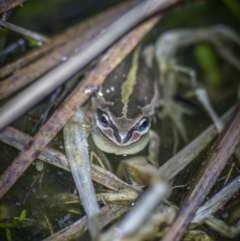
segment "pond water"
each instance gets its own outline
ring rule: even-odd
[[[72,195],[76,192],[74,182],[70,173],[48,164],[44,163],[43,170],[39,171],[35,168],[38,164],[34,162],[0,202],[0,223],[14,223],[13,227],[9,227],[13,240],[41,240],[69,225],[84,215],[84,211],[78,203],[66,204],[67,200],[72,200]],[[237,98],[239,83],[239,72],[219,56],[214,47],[205,42],[196,45],[192,45],[178,51],[176,61],[181,65],[187,66],[196,70],[199,86],[206,88],[211,102],[218,115],[221,115],[237,102]],[[67,1],[48,1],[47,5],[39,0],[32,0],[24,3],[23,8],[14,9],[9,21],[50,36],[61,31],[71,25],[119,1],[103,1],[99,2],[95,0]],[[240,33],[239,16],[235,15],[223,2],[215,0],[196,4],[190,3],[171,9],[146,37],[143,45],[154,43],[159,35],[169,30],[177,28],[197,28],[221,23],[228,25]],[[181,81],[174,96],[175,101],[192,111],[192,115],[184,115],[183,122],[189,139],[185,142],[180,135],[177,151],[181,150],[184,146],[206,129],[212,122],[208,115],[194,97],[187,97],[192,87],[183,83],[188,82],[188,77],[180,72],[178,76]],[[175,188],[171,194],[170,201],[177,205],[182,202],[193,180],[196,176],[208,151],[208,149],[175,178],[172,185],[177,186],[183,185],[183,187]],[[153,128],[161,138],[159,166],[173,156],[175,143],[173,126],[168,116],[153,124]],[[36,125],[50,102],[50,96],[12,124],[12,126],[32,136],[36,134],[40,127]],[[0,175],[18,155],[19,151],[0,141]],[[234,165],[230,178],[231,180],[240,172],[240,162],[233,156],[219,178],[226,176]],[[5,48],[19,39],[20,35],[12,33],[4,34],[0,31],[0,38],[5,40],[0,41],[0,48]],[[49,145],[64,153],[63,135],[62,131]],[[236,212],[235,206],[239,205],[239,194],[238,192],[225,208],[230,214]],[[199,229],[206,231],[214,240],[238,240],[239,236],[234,239],[227,239],[210,230],[205,225]],[[205,50],[212,60],[208,69],[202,62],[201,55]],[[21,52],[0,59],[0,64],[3,65],[17,58]],[[240,48],[226,42],[228,48],[239,56]],[[0,240],[7,240],[6,229],[0,227]],[[214,193],[222,187],[224,180],[218,181],[210,195]],[[23,210],[27,210],[27,215],[23,222],[12,222],[18,220]],[[109,154],[112,163],[117,163],[120,158]],[[95,184],[97,192],[103,191],[103,187]],[[86,235],[79,240],[88,240],[90,236]],[[25,51],[33,47],[29,43]],[[221,209],[218,215],[220,216],[224,213]],[[230,222],[237,222],[230,220],[225,219]]]

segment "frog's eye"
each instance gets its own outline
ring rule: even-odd
[[[147,128],[148,128],[150,123],[148,118],[144,117],[143,120],[142,118],[138,125],[138,127],[139,131],[143,131]]]
[[[108,115],[104,113],[102,113],[99,120],[100,120],[100,124],[101,123],[103,127],[105,127],[109,126],[110,123]]]

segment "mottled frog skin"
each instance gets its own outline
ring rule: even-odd
[[[94,119],[95,127],[92,133],[93,140],[98,148],[103,151],[109,153],[113,153],[118,155],[127,154],[133,154],[142,150],[149,143],[149,130],[151,126],[151,120],[157,108],[160,106],[161,100],[160,86],[156,71],[154,72],[152,68],[146,64],[145,58],[141,52],[141,48],[138,48],[118,66],[116,70],[111,73],[96,93],[95,97],[92,98],[92,106],[95,110],[95,117]]]

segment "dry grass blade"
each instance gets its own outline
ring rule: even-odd
[[[25,36],[27,36],[34,39],[38,41],[47,42],[49,39],[45,36],[39,33],[23,28],[11,23],[1,20],[0,21],[0,26],[2,26],[12,30],[21,34]]]
[[[1,117],[0,122],[0,129],[4,128],[21,115],[49,94],[68,79],[79,71],[108,47],[112,44],[125,33],[148,16],[171,5],[181,0],[161,0],[163,1],[155,0],[142,2],[122,16],[108,27],[103,34],[98,35],[97,37],[90,41],[89,41],[87,45],[81,48],[79,52],[68,60],[49,72],[16,96],[1,108],[0,113]]]
[[[112,21],[116,19],[109,18],[108,21],[104,21],[99,23],[93,27],[93,26],[86,30],[83,35],[71,40],[66,44],[55,49],[52,52],[45,56],[32,63],[26,67],[20,70],[16,73],[10,76],[6,79],[0,83],[0,99],[4,98],[15,92],[26,85],[32,82],[36,79],[45,74],[45,73],[63,62],[63,59],[74,54],[76,49],[77,50],[80,48],[94,37],[95,34],[101,30],[101,28],[107,27],[110,23]]]
[[[195,186],[193,183],[193,189],[189,193],[182,205],[180,209],[179,213],[177,217],[166,236],[161,241],[176,241],[180,239],[188,225],[191,221],[197,209],[201,204],[204,200],[214,184],[223,169],[228,161],[229,158],[233,153],[240,140],[240,105],[238,105],[235,113],[222,132],[212,148],[207,158],[206,162],[203,168],[195,181]]]
[[[87,217],[85,216],[68,227],[67,227],[47,238],[43,240],[46,241],[57,241],[74,240],[78,239],[87,229]],[[118,218],[123,214],[128,211],[129,207],[125,206],[120,206],[115,204],[112,205],[108,205],[101,208],[100,221],[100,227],[102,228],[117,218]]]
[[[5,143],[21,151],[22,151],[27,144],[31,141],[32,141],[32,137],[12,127],[6,127],[5,129],[0,132],[0,140]],[[67,171],[70,171],[69,165],[65,155],[64,155],[60,152],[51,148],[47,147],[39,154],[38,159],[39,159]]]
[[[112,173],[92,163],[91,164],[91,171],[92,179],[98,183],[112,190],[117,192],[124,188],[128,188],[136,190],[140,193],[142,191],[140,187],[135,186],[134,188],[120,179]],[[12,127],[8,127],[0,132],[0,141],[1,141],[21,151],[32,139],[30,136]],[[50,147],[47,147],[39,154],[38,159],[63,169],[67,171],[70,171],[68,160],[64,154]]]
[[[121,62],[123,58],[129,54],[129,53],[145,35],[156,23],[159,20],[160,16],[155,16],[143,23],[128,34],[111,48],[100,60],[96,66],[83,81],[79,84],[75,90],[62,105],[53,115],[38,133],[35,137],[24,149],[14,161],[2,175],[0,178],[0,198],[6,193],[22,174],[40,153],[52,139],[61,129],[76,111],[87,99],[92,93],[103,81],[110,72]]]
[[[75,49],[80,47],[85,43],[98,34],[103,29],[107,27],[110,23],[114,21],[139,1],[135,0],[121,4],[88,19],[76,25],[53,37],[46,43],[40,47],[32,50],[28,52],[22,57],[13,62],[8,64],[0,69],[0,78],[3,78],[9,75],[14,71],[15,73],[0,83],[0,99],[5,97],[14,92],[21,87],[22,87],[39,77],[61,62],[63,56],[68,56],[74,53]],[[34,62],[38,57],[43,57],[38,62]],[[20,69],[27,65],[24,69]],[[33,73],[30,75],[25,73]],[[55,52],[51,50],[56,49]]]
[[[1,14],[12,9],[13,8],[17,7],[17,6],[22,4],[22,3],[26,1],[27,0],[8,0],[6,1],[1,1],[0,4],[0,14]]]

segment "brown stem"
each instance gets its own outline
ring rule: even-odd
[[[233,153],[240,140],[240,103],[236,110],[234,115],[228,123],[222,132],[209,153],[205,164],[194,183],[192,189],[189,193],[182,205],[178,214],[178,215],[166,236],[161,241],[177,241],[181,238],[189,223],[190,223],[196,212],[198,207],[200,206],[215,183],[218,177],[223,169],[227,163],[229,158]]]
[[[37,71],[35,78],[40,76],[46,72],[51,69],[51,66],[56,66],[59,62],[58,58],[60,58],[56,54],[51,57],[52,53],[48,53],[54,49],[55,49],[55,52],[59,52],[64,51],[64,45],[61,49],[56,49],[56,48],[61,46],[67,43],[67,46],[71,46],[71,52],[68,51],[61,53],[60,60],[61,62],[61,57],[68,56],[74,52],[75,47],[78,48],[85,42],[92,38],[108,25],[115,20],[130,8],[136,4],[140,0],[132,0],[134,1],[125,2],[112,8],[108,10],[98,14],[84,21],[77,24],[54,36],[46,43],[40,47],[32,50],[28,52],[22,57],[13,62],[8,64],[0,69],[0,78],[4,78],[14,72],[13,76],[10,77],[0,83],[0,98],[9,95],[7,87],[8,88],[14,79],[18,81],[33,81],[34,77],[30,80],[27,79],[31,77],[29,77],[24,79],[25,74],[34,70],[32,66],[36,66],[35,71]],[[51,58],[51,62],[50,67],[48,62],[47,64],[45,58],[42,64],[37,64],[33,61],[40,57],[42,57],[45,55],[46,58]],[[24,70],[23,74],[21,69],[21,67],[28,65]],[[22,87],[28,83],[23,82],[25,83],[21,84]]]

